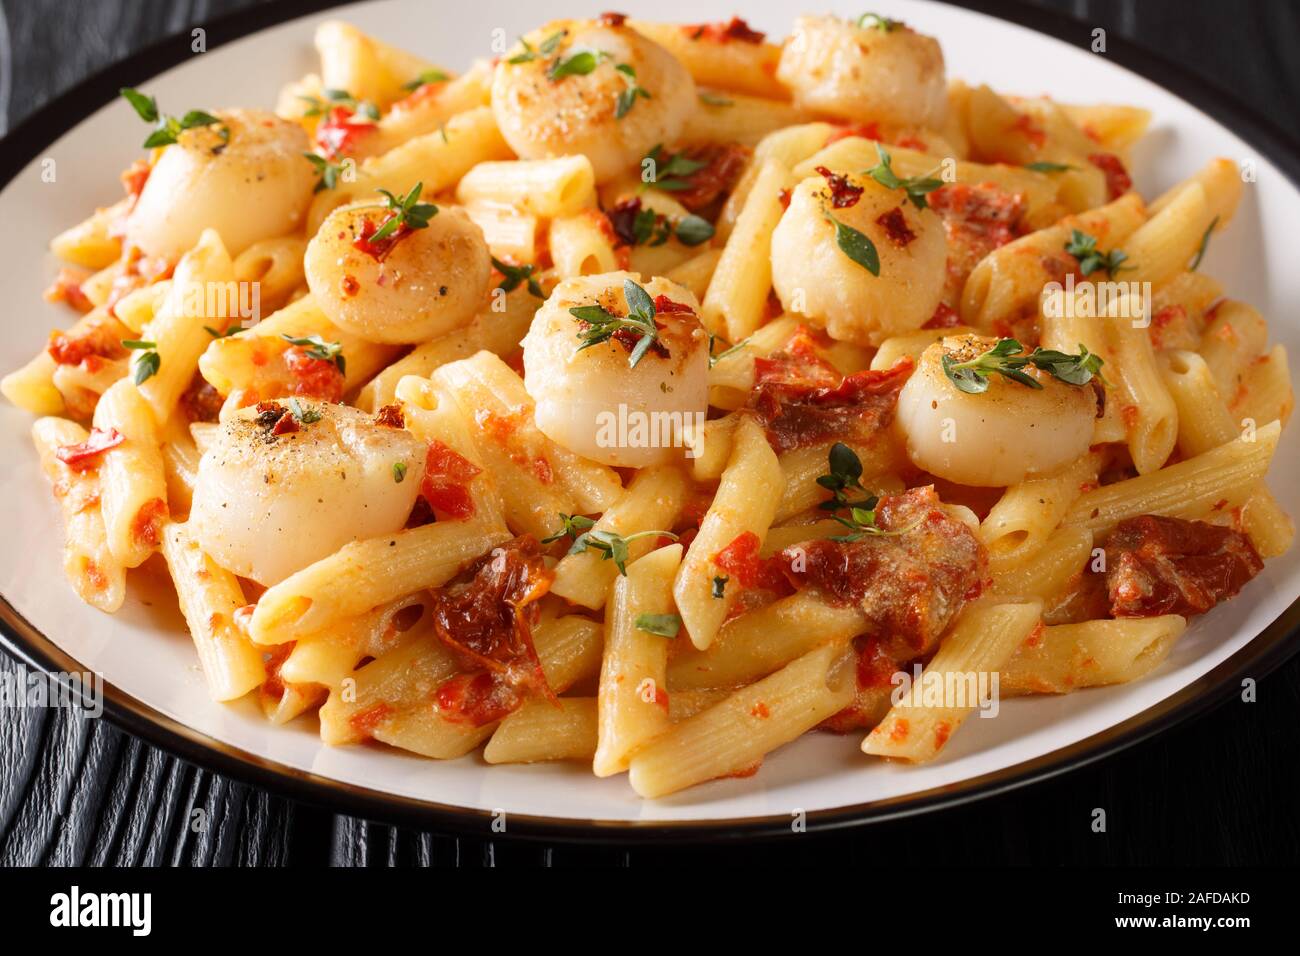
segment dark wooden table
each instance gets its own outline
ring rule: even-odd
[[[1231,702],[1161,737],[1063,777],[961,809],[840,834],[792,836],[774,844],[704,848],[544,846],[454,837],[367,822],[281,798],[184,763],[101,722],[70,716],[61,710],[10,709],[0,719],[0,865],[67,864],[150,865],[427,864],[452,866],[693,863],[864,863],[905,858],[979,864],[1234,864],[1293,863],[1300,859],[1300,734],[1300,657],[1261,682],[1256,703]],[[1300,5],[1286,0],[1225,5],[1217,0],[1040,0],[1039,5],[1056,8],[1190,64],[1211,81],[1300,135],[1300,119],[1291,105],[1300,100]],[[0,0],[0,132],[91,72],[162,37],[231,10],[254,6],[258,0]],[[1107,832],[1092,832],[1092,812],[1106,809]],[[209,825],[191,827],[198,810]],[[0,668],[15,665],[0,653]]]

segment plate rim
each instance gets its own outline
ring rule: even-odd
[[[104,714],[113,725],[186,762],[289,798],[353,816],[483,838],[591,842],[726,843],[777,838],[794,832],[791,814],[675,821],[591,820],[507,812],[507,830],[494,832],[494,812],[390,793],[329,778],[251,753],[192,728],[104,681]],[[1076,742],[993,772],[919,792],[807,813],[806,831],[825,832],[889,821],[967,804],[1078,770],[1207,712],[1236,694],[1243,678],[1262,679],[1300,651],[1300,602],[1296,600],[1240,650],[1171,695],[1127,719]],[[280,0],[189,26],[99,70],[31,113],[0,139],[0,191],[45,149],[115,97],[117,87],[143,83],[188,58],[188,45],[177,41],[192,29],[205,29],[208,50],[297,18],[348,5],[353,0]],[[1248,104],[1242,103],[1181,65],[1124,38],[1106,36],[1108,58],[1210,116],[1274,162],[1294,188],[1300,189],[1300,141]],[[87,670],[25,618],[0,592],[0,645],[19,661],[48,673]],[[1070,43],[1091,26],[1072,15],[1004,0],[939,0]]]

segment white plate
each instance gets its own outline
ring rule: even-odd
[[[101,671],[113,690],[111,714],[132,730],[201,762],[364,812],[451,825],[484,826],[493,811],[507,811],[507,833],[533,833],[568,825],[581,836],[610,832],[590,822],[652,824],[621,835],[660,831],[653,824],[722,824],[732,833],[757,826],[784,827],[801,810],[815,823],[853,822],[985,793],[1072,765],[1166,725],[1245,676],[1258,676],[1292,650],[1300,589],[1300,550],[1271,563],[1241,596],[1194,623],[1159,671],[1139,683],[1056,698],[1010,700],[995,720],[972,719],[933,765],[913,769],[862,758],[856,736],[810,735],[770,757],[756,777],[711,783],[666,800],[641,802],[621,778],[598,780],[580,767],[557,765],[487,767],[478,755],[439,763],[372,748],[324,748],[310,718],[286,727],[270,727],[251,704],[224,706],[208,701],[193,650],[165,585],[135,590],[122,611],[110,618],[76,600],[60,570],[58,514],[28,438],[29,416],[7,405],[0,409],[0,527],[0,592],[11,607],[0,607],[10,646],[34,662]],[[140,154],[141,125],[124,102],[107,100],[123,82],[144,81],[149,70],[183,58],[181,64],[140,85],[169,109],[234,105],[272,106],[280,84],[317,67],[310,37],[318,21],[339,16],[380,37],[457,69],[490,50],[495,29],[508,39],[552,16],[594,14],[608,6],[665,21],[693,22],[731,16],[734,0],[546,0],[448,5],[386,0],[309,15],[191,56],[187,39],[130,61],[51,107],[0,145],[0,177],[18,171],[0,194],[0,260],[5,267],[0,369],[17,367],[43,346],[50,329],[68,325],[69,313],[43,303],[40,293],[57,266],[44,249],[48,238],[119,195],[118,172]],[[1116,56],[1138,59],[1109,37],[1110,55],[1087,53],[1088,30],[1076,28],[1077,47],[1007,22],[937,3],[881,1],[877,8],[941,39],[951,75],[1014,92],[1051,95],[1065,101],[1131,103],[1153,110],[1154,126],[1134,163],[1138,189],[1149,198],[1219,155],[1253,163],[1257,174],[1229,231],[1212,242],[1203,268],[1268,317],[1274,338],[1300,356],[1300,332],[1289,304],[1300,301],[1300,273],[1291,262],[1300,193],[1261,151],[1180,98],[1117,64]],[[1288,512],[1300,511],[1296,428],[1284,435],[1270,481]],[[753,0],[744,7],[752,25],[783,37],[798,4]],[[1284,139],[1245,116],[1230,119],[1293,171],[1298,164]],[[253,18],[283,15],[263,9],[208,32],[210,46]],[[808,6],[856,16],[860,3],[820,0]],[[1177,73],[1162,74],[1207,101],[1205,90]],[[88,103],[108,103],[73,128]],[[42,180],[51,159],[56,181]]]

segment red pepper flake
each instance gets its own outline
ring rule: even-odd
[[[421,495],[433,509],[437,517],[457,520],[471,517],[475,511],[473,499],[468,488],[469,482],[482,470],[439,440],[430,442],[426,458],[426,470],[421,486]]]
[[[930,319],[921,327],[925,330],[947,328],[952,328],[961,324],[960,317],[956,310],[946,303],[941,302]]]
[[[375,424],[380,426],[400,429],[405,427],[404,414],[400,404],[391,403],[383,406],[376,412],[374,419]]]
[[[1132,188],[1132,181],[1121,159],[1116,154],[1101,152],[1087,156],[1088,161],[1093,165],[1102,170],[1105,175],[1109,199],[1113,200],[1129,192]]]
[[[551,484],[554,480],[554,476],[552,467],[548,459],[543,456],[539,455],[533,458],[532,465],[532,470],[534,474],[541,483],[547,485]]]
[[[291,391],[295,395],[318,398],[329,403],[341,401],[345,385],[345,377],[334,361],[313,357],[307,348],[300,346],[290,346],[283,354],[284,366],[293,380]]]
[[[123,443],[126,439],[116,428],[105,430],[94,428],[84,442],[59,447],[55,452],[56,458],[74,471],[81,472],[98,467],[100,454]]]
[[[688,304],[675,302],[663,294],[655,296],[654,303],[656,315],[679,314],[694,315],[694,309]]]
[[[857,204],[863,192],[863,187],[853,184],[845,175],[834,173],[825,166],[817,166],[814,170],[825,178],[830,188],[832,206],[837,209],[848,208]]]
[[[155,548],[160,542],[162,526],[169,516],[168,504],[160,498],[154,498],[144,503],[137,512],[131,526],[131,532],[135,541]]]
[[[454,676],[438,687],[434,697],[440,715],[449,721],[479,727],[498,721],[517,709],[524,699],[523,691],[491,671],[481,670]]]
[[[286,410],[276,422],[270,430],[273,435],[279,435],[295,433],[301,430],[300,425],[296,418],[291,411]]]
[[[344,296],[350,298],[355,296],[360,291],[360,284],[356,277],[350,274],[345,274],[340,281],[340,290]]]
[[[605,12],[600,14],[597,20],[598,24],[602,26],[617,28],[623,26],[628,18],[626,14],[611,12]]]
[[[779,560],[772,558],[764,559],[760,557],[761,540],[753,531],[747,531],[736,537],[733,541],[712,557],[713,563],[725,572],[743,588],[767,590],[782,593],[789,593],[791,586],[782,571]]]
[[[64,302],[78,311],[84,313],[91,311],[93,304],[84,293],[81,283],[89,276],[87,272],[67,267],[61,267],[53,283],[43,293],[44,300],[51,303]]]
[[[734,40],[754,44],[761,44],[765,38],[765,33],[754,30],[742,19],[734,15],[730,21],[684,25],[680,28],[693,40],[705,39],[711,42],[724,43]]]
[[[367,120],[358,122],[354,120],[354,110],[343,106],[335,106],[327,114],[325,118],[317,127],[315,141],[326,159],[334,161],[340,154],[350,152],[356,148],[357,143],[360,139],[376,130],[374,122]]]
[[[934,735],[934,741],[936,750],[942,748],[949,738],[951,733],[951,725],[945,721],[941,721],[936,724]]]
[[[200,373],[196,372],[186,390],[179,399],[179,405],[188,421],[214,423],[218,421],[224,399],[216,389],[202,377]]]
[[[362,737],[371,738],[375,729],[389,719],[392,715],[393,711],[389,704],[381,702],[362,710],[351,716],[348,722],[353,731]]]
[[[285,407],[274,401],[263,401],[256,404],[255,409],[257,413],[255,421],[261,427],[269,429],[274,426],[287,411]]]
[[[129,336],[125,327],[115,319],[108,319],[99,323],[92,319],[70,332],[55,331],[51,333],[46,350],[58,365],[78,365],[90,358],[116,359],[126,357],[127,351],[121,344],[121,339]]]
[[[778,198],[783,210],[789,209],[792,193],[789,188],[782,188],[778,194]]]
[[[907,740],[909,733],[909,723],[907,719],[903,718],[896,718],[889,735],[892,742],[901,743]]]
[[[138,199],[150,175],[152,167],[146,160],[137,159],[121,173],[120,180],[126,194],[131,200],[131,206]]]
[[[84,567],[84,573],[94,589],[98,591],[104,591],[108,586],[109,580],[97,563],[92,559],[86,557]]]
[[[758,701],[750,712],[751,716],[761,719],[766,719],[770,717],[770,710],[764,701]]]
[[[380,425],[384,428],[406,428],[406,415],[403,414],[402,407],[394,402],[384,406],[374,413],[374,424]]]
[[[1013,130],[1021,134],[1036,148],[1040,148],[1046,143],[1046,133],[1035,121],[1033,117],[1028,114],[1021,114],[1011,126]]]
[[[1171,330],[1175,326],[1186,328],[1188,324],[1188,317],[1186,309],[1182,304],[1174,304],[1163,307],[1152,316],[1150,332],[1153,346],[1158,349],[1166,347],[1165,341]]]
[[[265,657],[264,661],[267,677],[259,691],[262,696],[277,703],[282,699],[286,689],[285,683],[281,675],[281,668],[297,642],[290,641],[282,644],[276,645],[263,652]]]
[[[397,214],[392,212],[378,224],[368,218],[363,221],[361,236],[352,243],[353,247],[379,262],[383,262],[397,244],[412,233],[412,229],[403,222],[389,235],[379,240],[371,239],[375,234]]]
[[[885,232],[888,239],[898,248],[904,248],[916,239],[916,234],[908,225],[901,206],[893,209],[877,217],[876,222]]]

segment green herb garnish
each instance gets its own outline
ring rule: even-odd
[[[590,549],[601,552],[603,560],[612,560],[622,575],[626,576],[626,564],[630,556],[629,545],[636,540],[650,536],[666,537],[673,541],[678,540],[678,536],[670,532],[658,530],[644,530],[627,536],[623,536],[611,531],[591,530],[580,535],[574,542],[568,554],[580,554]]]
[[[1121,264],[1128,258],[1126,253],[1118,249],[1114,249],[1107,253],[1100,252],[1097,248],[1098,238],[1073,228],[1070,239],[1064,246],[1065,251],[1079,260],[1079,272],[1085,277],[1099,270],[1104,270],[1109,278],[1114,278],[1115,273],[1122,270]]]
[[[679,219],[675,226],[675,235],[678,241],[687,246],[692,247],[702,244],[712,238],[715,233],[715,227],[707,220],[695,214],[689,214]]]
[[[134,382],[137,386],[157,374],[160,368],[161,362],[156,342],[145,340],[122,340],[122,346],[137,353],[132,359],[133,377]]]
[[[524,51],[509,58],[506,62],[513,65],[529,62],[553,54],[568,31],[560,30],[546,38],[536,51],[522,36],[519,41],[523,47]]]
[[[418,182],[401,198],[384,189],[377,190],[385,199],[384,208],[388,209],[390,214],[371,237],[368,241],[375,242],[391,237],[401,226],[414,230],[428,227],[430,219],[438,214],[438,208],[435,204],[418,202],[422,189],[422,182]]]
[[[202,110],[191,110],[179,118],[160,113],[155,98],[147,96],[132,88],[122,88],[119,92],[131,105],[144,122],[156,124],[154,130],[142,144],[144,148],[154,148],[176,143],[181,133],[190,129],[213,125],[219,126],[218,134],[224,143],[229,141],[230,130],[215,116]]]
[[[312,424],[321,420],[322,416],[319,410],[310,407],[304,408],[296,397],[291,397],[286,401],[294,418],[299,422],[303,424]]]
[[[752,336],[749,336],[715,355],[713,351],[716,340],[716,336],[709,332],[709,367],[712,368],[719,362],[739,352],[747,347],[750,343]]]
[[[1042,389],[1043,385],[1023,370],[1028,366],[1032,366],[1067,384],[1081,386],[1095,378],[1106,384],[1100,372],[1104,360],[1080,343],[1078,355],[1038,348],[1026,354],[1023,346],[1015,339],[1005,338],[998,341],[993,348],[966,362],[956,362],[949,354],[942,357],[943,371],[959,390],[973,395],[987,391],[990,377],[997,374],[1031,388]]]
[[[543,299],[546,297],[535,275],[535,266],[531,264],[513,266],[492,256],[491,260],[493,267],[502,274],[504,278],[497,288],[507,293],[513,291],[522,283],[526,283],[528,292],[535,297]]]
[[[890,153],[878,142],[876,146],[879,160],[877,165],[866,171],[875,181],[889,189],[902,189],[910,201],[919,209],[926,209],[928,205],[927,194],[941,188],[944,184],[942,180],[927,176],[899,177],[892,169],[892,159]]]
[[[729,576],[716,576],[712,578],[711,587],[711,597],[715,599],[724,599],[726,586],[729,581]]]
[[[643,614],[637,616],[635,620],[635,627],[640,630],[667,638],[676,638],[682,623],[681,617],[676,614]]]
[[[903,25],[901,21],[894,20],[877,14],[868,12],[859,16],[855,22],[857,27],[861,29],[872,28],[884,33],[889,33]]]
[[[1023,168],[1033,171],[1043,173],[1055,173],[1069,171],[1076,169],[1076,167],[1070,165],[1045,161],[1038,161],[1025,164]]]
[[[582,342],[577,351],[580,351],[608,341],[618,332],[625,330],[635,333],[639,338],[629,355],[629,367],[634,369],[658,338],[658,327],[655,321],[655,310],[654,301],[642,287],[630,279],[625,279],[624,290],[629,311],[626,316],[616,316],[598,305],[571,307],[569,313],[588,326],[577,334]]]
[[[407,475],[408,467],[406,463],[399,461],[392,464],[392,473],[395,483],[402,483]]]
[[[615,118],[621,120],[632,109],[638,98],[651,99],[651,94],[639,84],[635,69],[631,64],[621,63],[614,67],[623,77],[627,87],[617,95],[616,102]]]
[[[880,275],[880,264],[877,250],[871,239],[861,232],[837,219],[827,211],[826,219],[834,225],[836,242],[840,250],[853,261],[877,277]]]
[[[1196,255],[1188,269],[1193,272],[1197,270],[1207,250],[1210,237],[1220,220],[1220,217],[1216,215],[1203,234]]]
[[[344,163],[349,161],[334,163],[313,152],[308,152],[303,154],[321,176],[312,192],[318,192],[335,188],[345,169]]]
[[[345,108],[376,122],[380,117],[380,111],[374,103],[366,100],[358,100],[345,90],[329,88],[322,90],[325,100],[312,96],[302,95],[298,97],[309,105],[304,115],[310,117],[323,115],[336,106]]]
[[[868,495],[860,480],[863,473],[863,466],[857,454],[844,443],[837,442],[831,446],[828,455],[829,472],[818,477],[815,483],[832,492],[833,497],[819,504],[820,510],[835,511],[845,508],[874,509],[878,496]],[[847,493],[850,489],[862,492],[866,497],[856,500],[849,500]]]
[[[581,515],[570,515],[559,512],[558,516],[561,521],[561,527],[559,531],[541,540],[541,544],[549,544],[560,540],[566,537],[577,539],[580,535],[594,527],[595,521],[588,517]]]
[[[692,160],[684,154],[675,154],[664,160],[661,143],[651,149],[643,159],[654,162],[655,176],[646,186],[668,192],[683,191],[692,188],[694,184],[687,178],[708,165],[706,161]]]
[[[436,68],[422,72],[419,76],[403,85],[403,89],[409,91],[414,91],[425,85],[433,83],[444,82],[451,78],[444,72]]]
[[[342,344],[338,342],[326,342],[318,333],[305,337],[295,337],[282,333],[282,337],[292,345],[304,348],[309,358],[333,362],[341,374],[346,374],[346,362],[342,350]]]
[[[830,536],[829,540],[845,542],[852,542],[869,535],[876,536],[892,534],[877,527],[875,521],[875,499],[869,499],[873,501],[871,507],[852,507],[848,517],[836,515],[832,518],[849,529],[849,533],[837,536]]]
[[[610,56],[603,51],[583,50],[578,50],[567,57],[557,58],[547,70],[547,77],[551,82],[556,82],[568,76],[576,76],[587,75],[594,71],[599,64]]]

